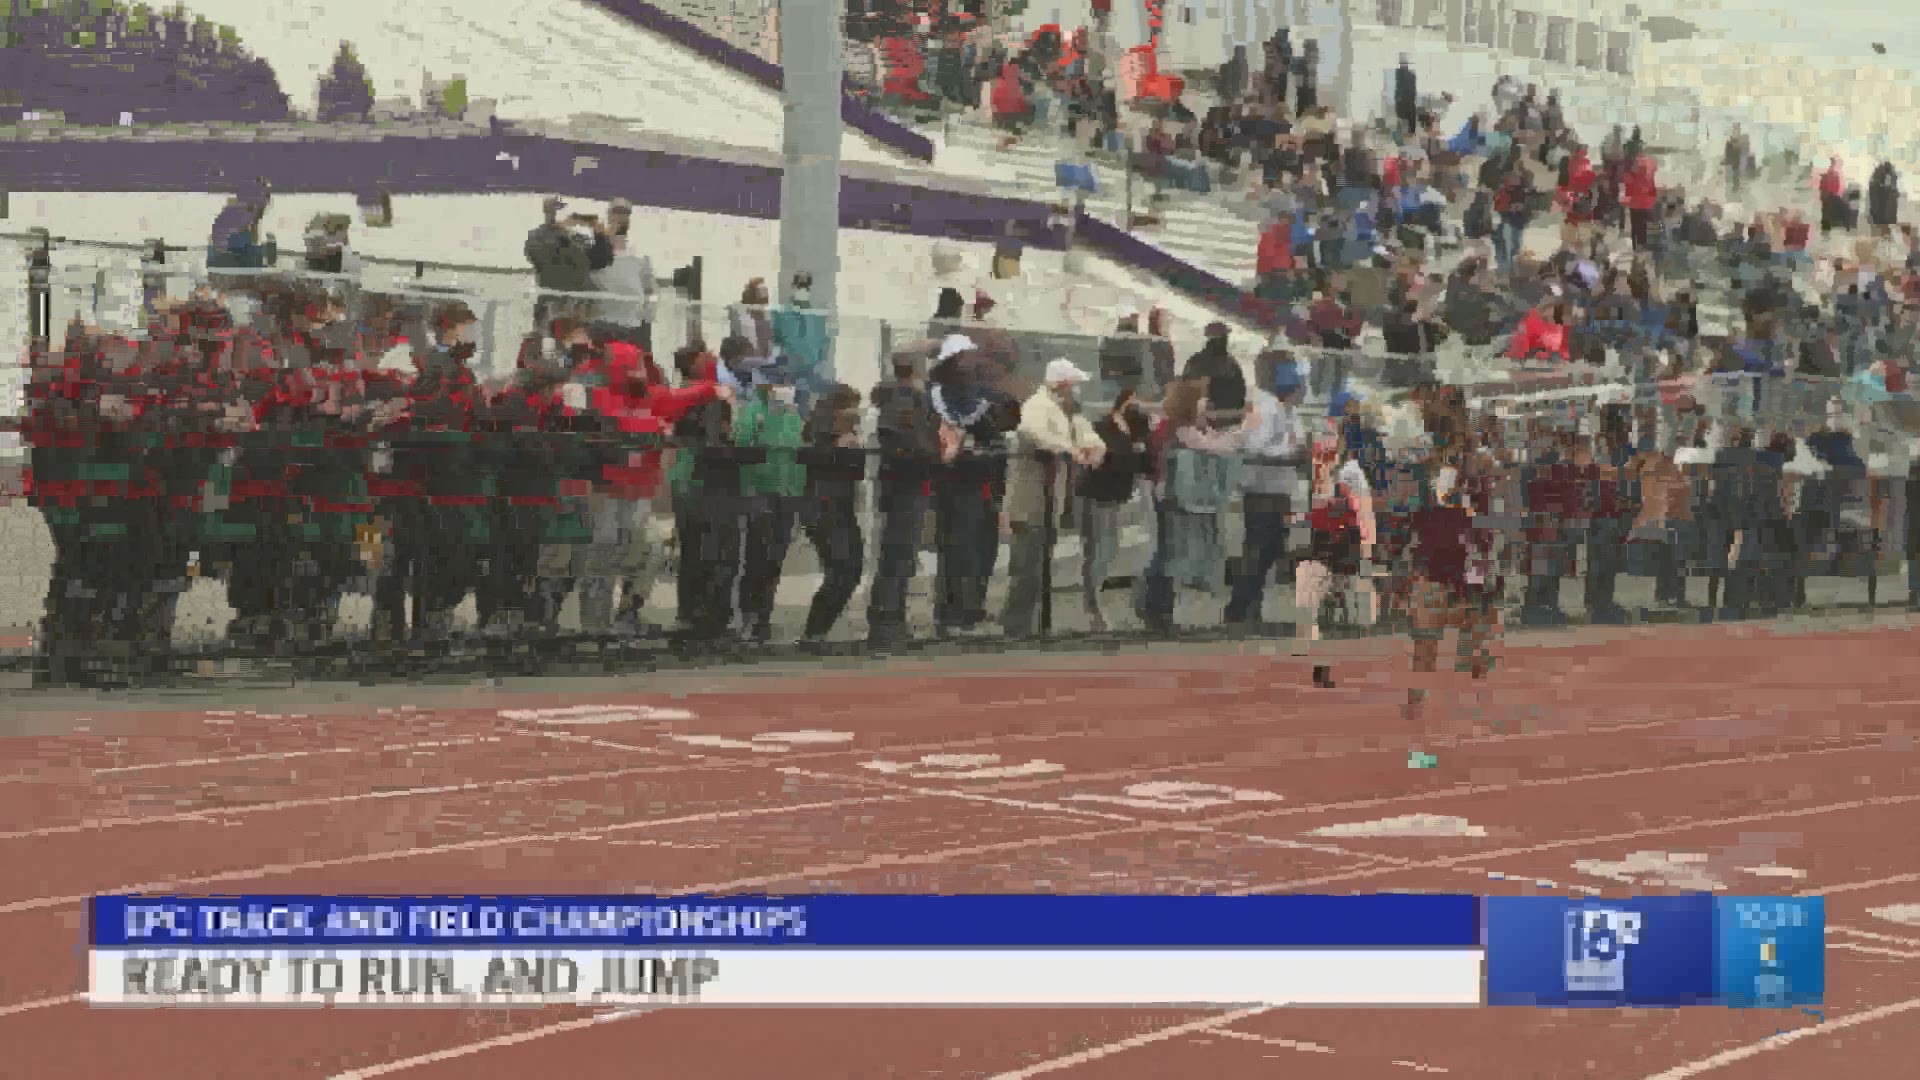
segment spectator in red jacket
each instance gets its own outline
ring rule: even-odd
[[[1834,227],[1844,227],[1847,219],[1847,207],[1844,194],[1845,188],[1841,159],[1837,156],[1830,158],[1830,166],[1820,177],[1817,184],[1821,205],[1821,231],[1823,236],[1831,232]]]
[[[1291,294],[1291,281],[1299,266],[1292,246],[1293,215],[1285,214],[1269,225],[1261,235],[1257,249],[1258,294],[1261,299],[1277,301],[1287,299]]]
[[[1565,163],[1563,177],[1558,189],[1558,200],[1569,222],[1577,224],[1591,221],[1594,215],[1597,174],[1589,158],[1586,147],[1578,145]]]
[[[991,105],[995,125],[1015,135],[1022,131],[1032,118],[1033,109],[1022,86],[1019,72],[1016,64],[1008,63],[1003,65],[991,91]]]
[[[581,626],[593,632],[614,625],[638,631],[641,611],[662,568],[672,530],[672,516],[657,504],[662,496],[662,454],[665,440],[673,425],[694,408],[717,399],[722,389],[716,381],[695,381],[682,388],[671,387],[651,357],[630,343],[608,342],[605,351],[605,381],[593,391],[593,410],[610,419],[629,445],[616,453],[616,459],[603,465],[593,504],[594,535],[581,594]],[[616,582],[622,597],[617,612],[613,606]]]
[[[1507,353],[1508,359],[1546,359],[1567,360],[1571,358],[1568,328],[1565,324],[1564,314],[1555,302],[1549,301],[1528,313],[1512,337]]]
[[[1625,178],[1623,200],[1629,213],[1633,246],[1637,250],[1645,250],[1649,240],[1649,230],[1659,192],[1656,180],[1656,162],[1652,155],[1643,153],[1634,161]]]

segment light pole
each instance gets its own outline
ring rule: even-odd
[[[840,176],[842,56],[841,49],[843,8],[839,0],[784,0],[779,23],[780,52],[783,63],[783,168],[781,198],[779,301],[791,305],[798,274],[811,277],[810,307],[830,312],[836,310]]]

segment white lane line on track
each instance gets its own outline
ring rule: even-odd
[[[655,774],[677,774],[692,770],[743,770],[762,766],[757,760],[690,755],[684,758],[655,749],[630,747],[644,753],[655,753],[672,758],[672,763],[467,783],[429,786],[231,806],[215,806],[170,814],[108,819],[0,833],[0,841],[75,834],[116,828],[195,821],[209,821],[256,813],[301,809],[366,801],[544,786]],[[889,752],[903,753],[958,749],[1046,738],[1050,736],[1013,735],[964,738],[895,748]],[[782,760],[791,762],[840,758],[848,752],[842,748],[791,754]],[[556,738],[556,732],[512,732]],[[621,744],[609,744],[610,748],[629,749]]]
[[[654,756],[671,756],[657,747],[646,747],[554,730],[520,731],[516,730],[514,734],[524,734],[558,741]]]
[[[1136,825],[1163,825],[1167,831],[1203,833],[1222,839],[1295,850],[1306,850],[1364,861],[1402,862],[1406,860],[1384,855],[1351,851],[1333,845],[1302,842],[1254,834],[1224,833],[1204,823],[1150,819],[1115,812],[1095,811],[1054,803],[1019,800],[967,791],[930,788],[865,777],[848,777],[784,766],[779,772],[804,778],[835,782],[849,782],[919,796],[950,798],[1018,809],[1121,822]]]
[[[1693,721],[1688,718],[1595,725],[1580,729],[1485,734],[1453,739],[1445,745],[1434,739],[1421,740],[1408,739],[1406,745],[1360,746],[1334,750],[1282,753],[1272,760],[1277,764],[1310,763],[1366,754],[1391,754],[1413,748],[1434,748],[1449,749],[1464,746],[1480,746],[1567,736],[1604,735],[1660,728]],[[1135,779],[1142,775],[1139,769],[1113,769],[1102,772],[1077,774],[1072,779],[1086,781]],[[1030,780],[999,782],[987,786],[987,790],[1011,791],[1048,786],[1058,782],[1057,777]],[[1242,761],[1222,760],[1181,765],[1182,770],[1195,772],[1212,769],[1244,768]],[[1728,714],[1708,720],[1736,719],[1739,714]]]
[[[1218,825],[1320,812],[1361,810],[1410,802],[1474,796],[1543,787],[1550,787],[1719,767],[1759,764],[1878,749],[1876,744],[1856,740],[1849,744],[1735,757],[1715,758],[1661,765],[1639,766],[1610,771],[1528,779],[1505,783],[1473,785],[1365,799],[1254,811],[1213,819],[1210,824]]]
[[[1796,893],[1798,897],[1828,896],[1843,893],[1877,888],[1889,885],[1907,884],[1920,881],[1920,872],[1911,872],[1871,880],[1806,890]]]
[[[1762,822],[1780,818],[1797,818],[1871,807],[1906,805],[1920,800],[1920,794],[1851,801],[1726,818],[1683,821],[1664,826],[1625,833],[1572,838],[1521,847],[1429,860],[1412,860],[1345,870],[1328,874],[1221,891],[1220,895],[1255,895],[1300,889],[1409,871],[1452,870],[1488,860],[1589,845],[1605,844],[1688,831]],[[909,855],[874,856],[859,862],[841,862],[780,873],[691,886],[688,892],[709,893],[766,887],[778,882],[823,877],[886,867],[930,864],[970,855],[991,854],[1070,842],[1098,840],[1125,833],[1171,831],[1168,823],[1147,822],[1134,825]]]
[[[1224,1013],[1203,1019],[1159,1029],[1039,1063],[1025,1068],[996,1074],[991,1080],[1028,1080],[1032,1077],[1093,1062],[1137,1048],[1188,1035],[1214,1032],[1236,1022],[1272,1011],[1269,1005]]]
[[[0,915],[82,903],[94,895],[163,892],[186,886],[214,884],[344,866],[373,864],[421,856],[480,850],[516,844],[579,840],[636,830],[686,824],[702,824],[756,817],[899,801],[900,796],[871,796],[798,804],[710,812],[670,818],[633,821],[564,832],[508,836],[286,864],[257,867],[152,882],[104,888],[82,895],[37,898],[0,905]]]
[[[1333,1048],[1312,1043],[1233,1030],[1229,1028],[1220,1028],[1206,1032],[1209,1036],[1223,1037],[1252,1042],[1309,1053],[1332,1054],[1336,1052]]]
[[[294,760],[311,757],[364,753],[379,753],[444,748],[502,741],[500,737],[464,737],[450,739],[372,746],[345,746],[293,751],[270,751],[224,757],[220,756],[147,763],[91,770],[93,776],[101,777],[170,769],[269,761]]]
[[[1346,803],[1285,808],[1232,816],[1206,823],[1216,828],[1245,821],[1323,810],[1346,810],[1434,798],[1436,794],[1479,794],[1584,780],[1599,780],[1715,765],[1734,765],[1855,750],[1860,747],[1838,747],[1796,752],[1785,752],[1753,758],[1729,758],[1671,766],[1641,767],[1613,772],[1490,785],[1441,793],[1419,792]],[[966,847],[941,850],[916,856],[889,856],[886,863],[875,864],[872,859],[862,862],[801,869],[792,873],[750,879],[735,886],[744,888],[771,882],[865,869],[876,865],[925,863],[978,852],[1014,849],[1081,839],[1097,839],[1105,836],[1142,829],[1171,828],[1175,823],[1156,822],[1019,842],[1012,845],[991,845],[985,848]],[[476,847],[487,847],[521,840],[578,839],[596,832],[591,830],[581,833],[563,833],[558,835],[469,841],[450,849],[443,846],[429,847],[386,853],[373,857],[351,857],[344,860],[325,860],[316,865],[301,864],[236,871],[183,883],[199,883],[220,880],[242,880],[250,876],[265,876],[270,873],[287,873],[364,861],[376,861]],[[692,766],[656,766],[492,784],[455,785],[450,790],[489,790],[497,787],[563,783],[575,780],[673,771]],[[104,893],[154,891],[168,887],[142,884],[98,889],[88,895],[34,898],[0,905],[0,915],[60,906],[87,900],[89,896]],[[1450,869],[1452,864],[1436,866],[1417,863],[1370,872],[1361,871],[1358,876],[1372,876],[1396,869]],[[1498,853],[1484,852],[1462,857],[1455,863],[1468,864]],[[210,812],[195,812],[176,816],[181,820],[221,816]],[[347,796],[319,801],[324,803],[359,800],[363,796]],[[891,802],[895,798],[877,798],[870,801]],[[1327,880],[1345,880],[1338,877]]]
[[[45,1008],[84,1003],[85,995],[77,993],[31,1000],[10,1005],[0,1006],[0,1019]]]
[[[1826,948],[1834,950],[1844,950],[1869,955],[1909,960],[1920,959],[1920,951],[1892,949],[1875,946],[1862,945],[1849,942],[1834,942],[1830,941],[1826,943]]]
[[[1792,1044],[1801,1040],[1829,1035],[1842,1030],[1894,1016],[1920,1007],[1920,997],[1907,1000],[1829,1020],[1811,1026],[1793,1029],[1746,1045],[1737,1047],[1648,1076],[1645,1080],[1685,1080]]]
[[[1886,796],[1716,819],[1683,821],[1652,828],[1598,836],[1580,837],[1410,864],[1402,869],[1447,869],[1483,861],[1591,845],[1610,844],[1703,829],[1807,817],[1853,810],[1908,805],[1920,801],[1920,793],[1897,796]],[[1252,895],[1382,875],[1394,872],[1396,867],[1366,869],[1235,890],[1229,895]]]
[[[1830,924],[1825,928],[1828,935],[1838,934],[1894,944],[1920,946],[1920,938],[1879,933],[1866,931],[1848,926]]]
[[[709,758],[695,755],[682,764],[542,776],[487,782],[430,786],[232,806],[208,807],[170,814],[108,819],[0,833],[0,841],[76,834],[115,828],[171,823],[208,821],[248,814],[348,804],[356,802],[552,785],[696,769],[728,769],[753,767],[751,759]],[[1049,741],[1059,734],[1013,734],[1002,736],[974,737],[888,749],[892,753],[1002,745],[1015,742]],[[1644,771],[1707,766],[1738,761],[1767,761],[1793,754],[1823,753],[1872,748],[1863,745],[1778,753],[1741,759],[1721,759],[1670,766],[1647,767]],[[1327,809],[1358,809],[1405,800],[1406,795],[1382,799],[1292,808],[1278,813],[1296,813]],[[844,749],[793,754],[787,761],[820,760],[844,756]],[[1456,789],[1445,794],[1473,794],[1510,789],[1511,784]],[[1674,720],[1608,727],[1607,732],[1633,727],[1664,727]],[[1572,782],[1589,778],[1581,775],[1538,781],[1542,783]],[[1529,738],[1529,733],[1510,736],[1489,736],[1486,741]],[[1220,824],[1264,815],[1258,812],[1247,817],[1221,819]],[[995,783],[987,790],[998,790],[1003,786]],[[621,744],[610,744],[610,748],[628,748]],[[631,747],[638,752],[647,752],[646,748]],[[537,732],[548,737],[555,733]]]
[[[170,814],[108,819],[0,833],[0,841],[70,835],[123,827],[217,820],[252,814],[413,797],[541,787],[655,774],[678,774],[693,769],[728,769],[744,765],[741,761],[717,759],[696,762],[676,759],[674,763],[453,784],[394,789],[229,806],[213,806]],[[838,756],[836,751],[824,751],[811,755],[796,755],[788,760]]]
[[[1168,822],[1170,831],[1204,833],[1219,839],[1290,850],[1302,850],[1371,862],[1390,863],[1405,863],[1411,861],[1405,858],[1376,853],[1354,851],[1330,844],[1297,841],[1263,835],[1219,830],[1207,823],[1193,822]]]
[[[921,796],[949,798],[1030,811],[1041,811],[1077,817],[1125,822],[1139,822],[1138,818],[1128,815],[1083,809],[1055,803],[1014,799],[971,791],[931,788],[863,776],[845,776],[794,767],[780,767],[777,772],[802,778],[878,788]]]
[[[547,1037],[583,1030],[605,1022],[629,1019],[655,1011],[651,1009],[629,1009],[611,1013],[603,1013],[512,1033],[398,1060],[335,1074],[330,1080],[369,1080],[419,1067],[459,1059],[492,1050],[523,1044]]]
[[[544,724],[603,724],[637,722],[681,722],[695,720],[695,714],[689,710],[646,705],[581,705],[551,708],[515,709],[500,709],[497,716],[511,721]]]

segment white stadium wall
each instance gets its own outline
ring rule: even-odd
[[[1204,324],[1222,317],[1142,275],[1102,259],[1028,249],[1016,280],[992,278],[992,245],[843,229],[840,241],[841,333],[835,359],[840,379],[865,388],[880,376],[881,321],[916,335],[924,329],[941,288],[956,287],[970,303],[979,289],[995,300],[992,324],[1015,329],[1096,334],[1112,329],[1117,306],[1165,307],[1172,321],[1172,336],[1182,356],[1198,348]],[[281,195],[274,198],[262,227],[286,253],[297,254],[305,224],[318,212],[353,215],[352,251],[370,260],[427,261],[489,268],[478,272],[429,271],[417,284],[456,289],[493,307],[492,363],[499,372],[511,367],[520,332],[532,322],[531,276],[521,250],[528,230],[541,219],[538,195],[396,196],[389,228],[365,227],[349,195]],[[650,257],[660,277],[700,255],[704,266],[703,330],[710,344],[725,333],[725,311],[752,278],[776,279],[778,266],[778,222],[641,208],[634,210],[633,251]],[[133,244],[157,237],[179,246],[203,245],[224,199],[212,195],[21,193],[14,193],[6,232],[23,233],[36,226],[73,239]],[[54,325],[58,328],[79,311],[109,326],[130,324],[138,305],[139,262],[136,255],[75,246],[55,258]],[[23,268],[0,293],[0,320],[20,356],[26,333],[24,247],[0,244],[0,256]],[[412,268],[381,263],[362,272],[369,283],[412,280]],[[1257,348],[1250,328],[1236,325],[1236,352],[1250,356]],[[204,267],[203,253],[175,256],[186,269]],[[936,250],[951,254],[945,274],[935,267]],[[590,212],[604,212],[604,206],[583,199],[575,204]],[[176,293],[187,286],[184,276],[171,285]]]
[[[186,0],[189,11],[235,28],[248,49],[270,63],[296,111],[312,110],[319,81],[342,40],[351,42],[372,81],[376,98],[419,100],[424,74],[443,80],[459,74],[468,80],[469,98],[493,100],[495,115],[506,120],[562,121],[580,114],[616,118],[638,130],[774,152],[780,151],[783,113],[779,95],[751,79],[580,0],[418,0],[403,5],[380,0]],[[843,159],[898,164],[901,155],[850,129],[843,135]]]

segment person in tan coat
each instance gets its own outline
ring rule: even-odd
[[[1630,483],[1639,489],[1639,509],[1628,536],[1628,542],[1649,545],[1655,572],[1655,603],[1663,606],[1684,607],[1687,601],[1682,552],[1692,524],[1693,483],[1670,454],[1650,448],[1631,459],[1626,470]]]
[[[1091,467],[1098,464],[1106,445],[1081,410],[1074,389],[1091,377],[1064,357],[1049,362],[1043,376],[1043,385],[1021,405],[1015,450],[1009,462],[1004,516],[1012,535],[1010,547],[1009,588],[1002,614],[1002,628],[1009,637],[1032,636],[1042,585],[1042,571],[1051,554],[1056,529],[1049,529],[1049,515],[1057,523],[1068,491],[1069,466]]]

